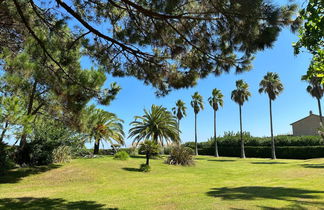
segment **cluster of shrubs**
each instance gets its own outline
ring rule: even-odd
[[[147,172],[151,171],[151,167],[149,163],[150,159],[154,159],[158,157],[166,151],[161,149],[160,145],[159,145],[152,141],[147,140],[143,142],[142,142],[137,150],[134,148],[121,149],[115,154],[114,155],[114,159],[121,160],[126,160],[131,156],[138,153],[138,154],[145,155],[146,159],[146,163],[145,164],[141,164],[139,170],[143,172]],[[187,166],[194,165],[193,152],[192,148],[181,146],[183,145],[175,145],[167,148],[169,156],[168,157],[165,162],[166,163],[172,165],[178,165]],[[107,152],[111,152],[110,150],[108,151],[104,151]]]
[[[324,143],[323,139],[319,136],[295,136],[281,135],[275,137],[276,153],[278,158],[293,159],[303,159],[324,157]],[[253,137],[248,133],[244,133],[243,137],[244,139],[246,156],[248,157],[271,158],[271,137]],[[239,157],[240,155],[240,137],[239,133],[228,132],[222,137],[218,137],[217,139],[219,154],[220,156]],[[214,155],[215,150],[214,145],[214,139],[210,138],[207,142],[202,142],[198,143],[198,153],[201,155]],[[188,142],[183,145],[189,147],[193,149],[195,148],[195,142]]]

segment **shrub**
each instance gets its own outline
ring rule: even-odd
[[[56,163],[66,163],[71,161],[71,148],[68,146],[59,146],[59,147],[53,150],[52,154],[53,162]]]
[[[12,165],[12,164],[9,158],[8,146],[5,143],[1,142],[0,143],[0,175],[3,175],[5,171],[11,167]]]
[[[191,148],[182,146],[176,146],[171,149],[170,155],[166,161],[166,163],[170,164],[171,165],[181,165],[186,166],[193,165],[194,163],[193,156],[193,151]]]
[[[141,164],[140,167],[140,169],[139,170],[143,172],[150,172],[151,171],[151,167],[149,165],[145,164]]]
[[[84,140],[72,130],[68,128],[59,122],[46,121],[42,121],[39,123],[35,124],[32,134],[28,138],[28,142],[26,150],[28,151],[30,161],[29,164],[32,165],[47,165],[53,163],[53,151],[61,146],[70,146],[72,153],[76,153],[84,148]],[[17,155],[19,158],[19,149]]]
[[[129,154],[125,151],[118,151],[116,154],[115,152],[114,159],[121,160],[125,160],[129,159]]]

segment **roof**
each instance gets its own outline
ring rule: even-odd
[[[321,117],[319,115],[311,114],[309,115],[308,116],[301,119],[290,124],[291,125],[292,125],[299,122],[304,120],[312,116]],[[324,117],[321,118],[324,119]]]

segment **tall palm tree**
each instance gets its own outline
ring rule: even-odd
[[[236,80],[236,89],[232,91],[231,95],[231,99],[236,102],[239,106],[240,124],[240,130],[241,148],[241,158],[245,158],[246,157],[245,155],[244,144],[242,126],[242,113],[241,108],[246,100],[247,102],[248,100],[248,99],[251,95],[251,94],[248,89],[248,84],[242,80],[238,80],[237,82]]]
[[[324,89],[322,84],[321,83],[322,79],[317,77],[313,77],[309,79],[306,80],[310,83],[309,84],[306,89],[309,94],[313,97],[317,99],[319,112],[320,118],[320,123],[323,124],[322,114],[321,107],[321,103],[320,101],[323,96],[324,92]]]
[[[272,159],[276,159],[275,147],[275,143],[273,133],[272,113],[272,101],[276,99],[276,97],[284,90],[283,85],[280,80],[278,73],[268,72],[261,81],[259,85],[260,86],[259,93],[267,93],[269,98],[270,119],[271,136],[272,154]]]
[[[94,150],[93,154],[99,154],[100,141],[104,140],[104,141],[108,142],[112,145],[115,145],[112,143],[116,142],[119,144],[124,145],[124,134],[122,125],[123,121],[114,114],[100,109],[96,109],[93,105],[89,107],[87,107],[83,114],[84,121],[82,130],[89,136],[90,141],[94,140]]]
[[[223,95],[220,90],[219,90],[215,88],[215,89],[212,90],[212,96],[208,98],[209,103],[212,108],[213,108],[214,112],[214,132],[215,150],[215,156],[218,157],[219,157],[218,150],[218,148],[216,136],[216,112],[219,108],[219,106],[223,107]]]
[[[197,115],[199,112],[199,111],[204,109],[203,101],[203,97],[197,92],[195,92],[193,96],[192,94],[192,98],[191,105],[194,110],[195,116],[195,155],[198,155],[197,137]]]
[[[179,130],[178,130],[176,117],[172,115],[172,113],[168,111],[164,107],[160,106],[152,105],[151,110],[144,109],[144,116],[135,116],[135,120],[129,124],[133,126],[129,131],[129,137],[134,137],[133,143],[137,141],[137,145],[141,140],[149,139],[162,146],[164,146],[164,140],[168,144],[172,142],[178,143],[180,141],[179,134]]]
[[[180,131],[180,121],[185,115],[186,117],[186,111],[187,107],[186,107],[184,102],[182,100],[178,100],[176,103],[176,107],[173,107],[172,109],[173,113],[177,118],[178,122],[177,125],[178,123],[178,127],[179,133]],[[180,133],[179,134],[180,137]]]

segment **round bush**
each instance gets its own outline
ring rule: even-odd
[[[115,152],[114,159],[121,160],[125,160],[129,159],[129,154],[125,151],[118,151],[116,154]]]

